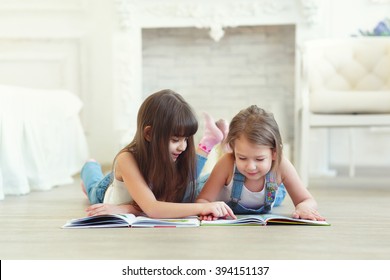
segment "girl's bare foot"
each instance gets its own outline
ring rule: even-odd
[[[220,129],[223,135],[223,139],[221,143],[222,152],[224,153],[231,152],[231,150],[228,144],[223,142],[225,141],[229,131],[229,124],[226,120],[222,119],[221,119],[216,122],[216,126]]]
[[[229,130],[229,126],[228,122],[224,119],[219,119],[216,123],[216,125],[221,131],[223,135],[223,139],[221,140],[225,140],[228,134]]]
[[[207,113],[203,112],[204,116],[205,123],[204,121],[205,130],[205,134],[209,137],[214,139],[215,143],[220,143],[223,139],[224,137],[223,132],[219,126],[218,125],[219,122],[221,122],[221,124],[219,125],[223,126],[222,121],[224,120],[220,120],[217,122],[215,122],[213,118]]]
[[[82,180],[81,183],[81,187],[84,194],[88,197],[85,186]]]

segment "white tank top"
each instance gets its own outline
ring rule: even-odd
[[[265,188],[264,188],[259,192],[253,192],[249,190],[243,185],[240,202],[240,204],[248,208],[255,209],[259,208],[264,205],[265,197]],[[232,179],[228,185],[223,187],[219,195],[218,200],[223,201],[227,203],[231,200],[231,195],[233,184],[233,177]]]
[[[115,178],[114,179],[110,186],[106,190],[104,198],[103,203],[119,205],[120,204],[128,204],[132,202],[133,202],[133,200],[128,192],[124,182],[120,181]]]

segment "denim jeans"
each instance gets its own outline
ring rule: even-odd
[[[81,171],[80,175],[85,187],[87,194],[89,200],[91,204],[101,203],[103,202],[105,193],[111,181],[112,174],[111,172],[104,176],[102,170],[101,166],[98,162],[92,161],[87,161],[84,165]]]
[[[101,166],[98,162],[93,161],[89,161],[84,164],[80,175],[86,189],[87,195],[89,200],[91,204],[101,203],[103,202],[105,193],[109,185],[112,180],[112,172],[111,172],[104,176]],[[197,162],[196,177],[198,177],[202,170],[208,158],[198,155],[197,156]],[[192,202],[190,197],[191,193],[191,188],[187,187],[183,202]],[[205,182],[205,179],[200,185],[199,182],[196,186],[195,197],[198,195]]]

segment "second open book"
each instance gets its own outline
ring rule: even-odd
[[[184,218],[174,219],[154,219],[142,216],[136,216],[132,214],[115,214],[111,215],[105,215],[86,217],[71,220],[61,227],[64,228],[101,228],[124,227],[141,227],[146,228],[155,227],[188,227],[211,226],[248,226],[281,225],[309,225],[326,226],[331,225],[325,221],[316,221],[300,219],[295,219],[290,217],[273,214],[253,215],[238,215],[236,219],[220,219],[212,221],[200,221],[198,217],[193,216]]]

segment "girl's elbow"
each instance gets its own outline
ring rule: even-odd
[[[163,218],[161,215],[161,211],[158,211],[158,209],[152,207],[151,209],[148,209],[143,212],[145,213],[147,217],[154,219]]]
[[[207,203],[210,202],[206,199],[202,198],[198,198],[194,201],[197,203]]]
[[[303,204],[310,205],[311,207],[315,207],[315,208],[317,207],[317,203],[315,199],[312,197],[308,197],[304,199],[299,201],[299,202],[296,203],[296,205]]]

